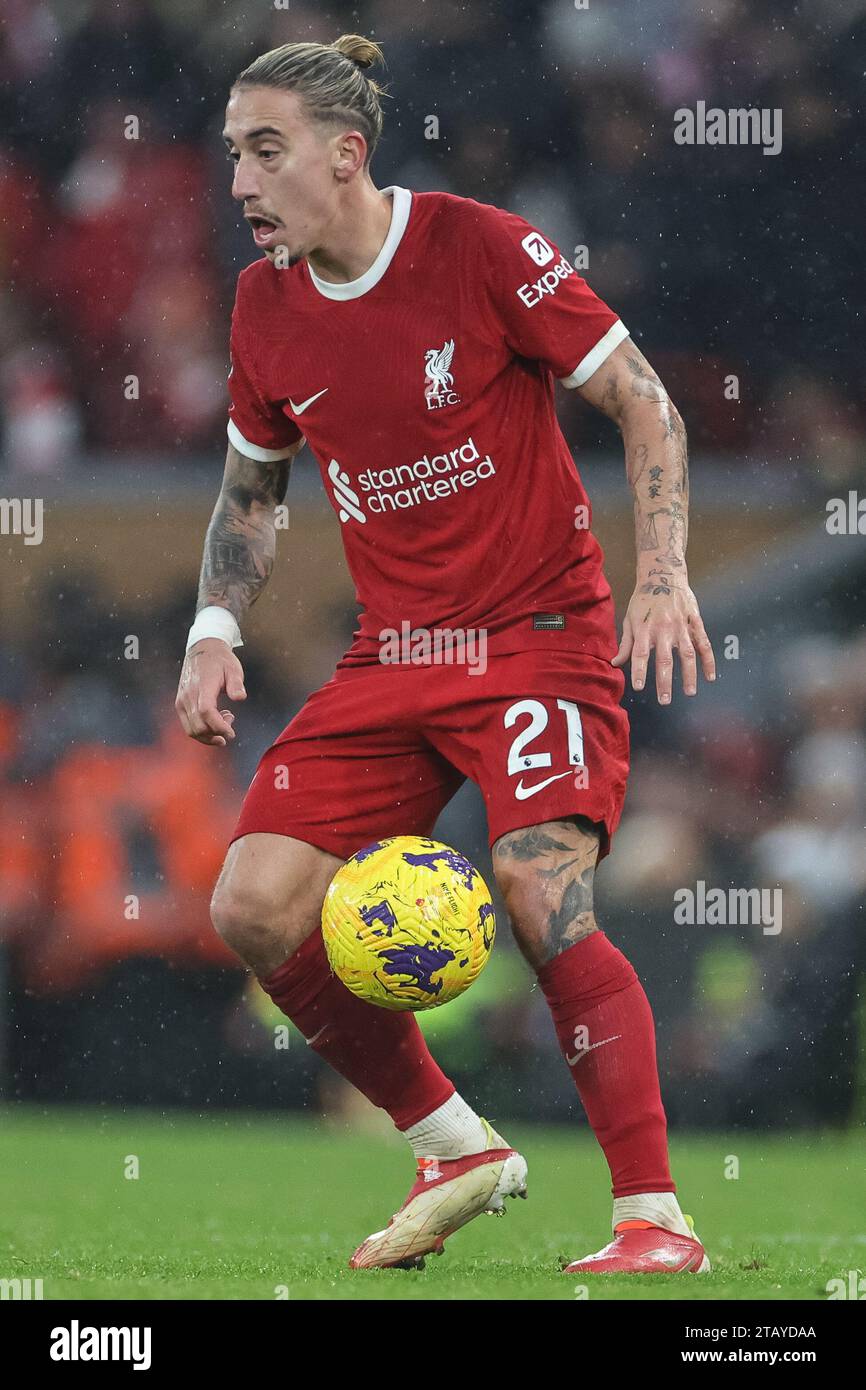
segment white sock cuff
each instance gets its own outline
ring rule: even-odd
[[[692,1234],[682,1213],[676,1195],[672,1193],[645,1193],[614,1199],[612,1226],[614,1230],[621,1222],[629,1220],[643,1220],[675,1233],[687,1236]]]
[[[483,1151],[487,1142],[487,1135],[479,1117],[456,1091],[450,1098],[429,1115],[403,1132],[416,1157],[436,1157],[442,1159],[452,1159]]]

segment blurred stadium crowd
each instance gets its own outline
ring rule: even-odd
[[[862,197],[863,150],[853,136],[853,111],[866,56],[866,5],[860,0],[828,0],[817,9],[788,0],[729,0],[685,7],[676,0],[612,0],[580,10],[569,0],[511,0],[406,4],[402,0],[282,5],[233,0],[6,0],[0,38],[0,283],[0,413],[7,464],[36,471],[67,467],[78,450],[207,452],[223,446],[227,319],[237,271],[254,257],[249,235],[229,197],[230,171],[218,133],[231,78],[257,53],[287,40],[329,41],[348,28],[381,38],[389,65],[386,131],[373,167],[378,183],[447,190],[513,208],[555,238],[567,254],[588,247],[588,279],[631,328],[689,414],[693,445],[813,461],[843,477],[859,466],[864,420],[850,405],[857,348],[844,320],[862,282],[857,189]],[[699,100],[710,106],[779,108],[784,112],[783,153],[766,157],[759,148],[677,146],[673,139],[674,111]],[[562,407],[573,439],[592,439],[595,420],[570,399]],[[122,388],[127,373],[140,378],[139,409],[131,409]],[[740,380],[740,401],[724,400],[718,383],[730,372]],[[439,117],[438,139],[425,138],[427,115]]]
[[[850,127],[856,85],[866,64],[866,2],[827,0],[818,16],[786,0],[722,0],[711,7],[616,0],[578,12],[569,0],[420,4],[374,0],[356,7],[141,0],[6,0],[0,39],[0,476],[114,472],[172,455],[177,471],[209,468],[203,519],[224,448],[227,327],[235,277],[252,252],[232,201],[218,130],[231,77],[256,53],[289,39],[327,40],[354,29],[384,42],[392,94],[375,180],[448,190],[519,210],[571,252],[589,247],[588,280],[623,316],[683,407],[693,445],[745,468],[757,458],[841,488],[861,477],[864,425],[846,306],[860,302],[859,154]],[[244,652],[250,698],[240,714],[238,745],[212,757],[182,737],[173,712],[177,667],[195,596],[180,592],[163,609],[130,613],[89,579],[84,555],[80,572],[31,595],[28,630],[0,643],[0,951],[13,990],[5,1031],[7,1095],[157,1103],[292,1104],[339,1097],[307,1048],[276,1051],[270,1006],[211,932],[206,905],[236,811],[260,753],[308,694],[278,682],[254,637]],[[716,714],[709,703],[672,726],[645,699],[630,702],[636,759],[627,812],[601,882],[600,920],[642,974],[656,1013],[666,1100],[672,1121],[695,1126],[842,1123],[863,1106],[862,915],[866,878],[866,642],[851,632],[863,579],[822,616],[823,635],[790,641],[765,675],[770,711]],[[463,1001],[424,1019],[442,1062],[489,1113],[558,1118],[575,1104],[543,1006],[502,922],[492,966]],[[783,108],[783,153],[675,146],[672,111],[698,101]],[[784,929],[674,923],[674,892],[695,883],[783,888]],[[490,873],[480,799],[467,788],[439,825]],[[573,445],[611,444],[592,414],[561,395],[561,419]],[[352,632],[349,609],[324,634],[309,626],[310,667],[334,660]],[[740,377],[741,400],[726,402],[718,385],[728,372]],[[137,633],[148,660],[124,659],[127,634]],[[426,115],[439,115],[440,139],[424,140]],[[137,404],[123,395],[129,373],[142,383]],[[127,116],[138,118],[139,139],[124,138]]]

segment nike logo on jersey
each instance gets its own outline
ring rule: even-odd
[[[570,775],[569,771],[552,776],[537,784],[531,787],[524,787],[522,777],[514,789],[515,797],[519,800],[524,800],[542,790],[555,781]]]
[[[580,1050],[573,1056],[565,1056],[569,1066],[573,1066],[593,1049],[600,1047],[612,1041],[620,1039],[622,1035],[614,1035],[608,1038],[592,1044]]]
[[[329,388],[325,388],[309,398],[299,405],[296,405],[289,397],[289,403],[292,410],[295,415],[302,415],[307,409],[307,408],[328,391]]]

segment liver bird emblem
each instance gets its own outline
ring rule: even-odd
[[[453,339],[445,342],[441,349],[430,349],[425,352],[425,372],[428,382],[425,393],[427,397],[438,396],[441,392],[449,389],[453,384],[453,375],[449,370],[453,356],[455,344]]]

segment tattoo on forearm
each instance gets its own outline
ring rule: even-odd
[[[688,486],[687,440],[684,423],[650,364],[635,349],[624,358],[628,374],[609,374],[600,405],[619,422],[624,433],[627,477],[633,493],[637,548],[642,568],[648,562],[653,567],[640,591],[650,594],[669,593],[684,569],[687,534]],[[658,414],[642,404],[639,412],[626,410],[627,396],[651,402],[658,407]]]
[[[651,513],[642,520],[643,528],[638,537],[638,550],[641,552],[658,551],[660,544],[656,516],[667,514],[663,511]]]
[[[227,466],[222,488],[207,532],[199,586],[198,609],[215,603],[227,607],[239,621],[262,591],[271,573],[275,552],[275,508],[285,497],[290,465],[288,460],[263,465],[237,455]]]
[[[647,465],[649,453],[648,445],[644,442],[632,446],[626,445],[626,461],[627,475],[630,486],[634,489],[642,477]]]
[[[673,483],[673,490],[687,505],[689,482],[686,433],[684,424],[678,413],[671,406],[665,421],[665,431],[667,439],[674,441],[674,449],[675,471]]]
[[[633,487],[637,549],[641,561],[669,570],[684,570],[687,535],[687,499],[679,479],[685,475],[675,460],[672,469],[658,463],[648,470],[648,481]]]
[[[632,396],[643,397],[658,402],[667,401],[667,395],[661,382],[646,362],[635,357],[626,357],[626,363],[632,375],[630,388]]]
[[[607,377],[601,404],[601,409],[615,416],[618,412],[620,404],[620,399],[618,382],[616,376],[612,374]]]

